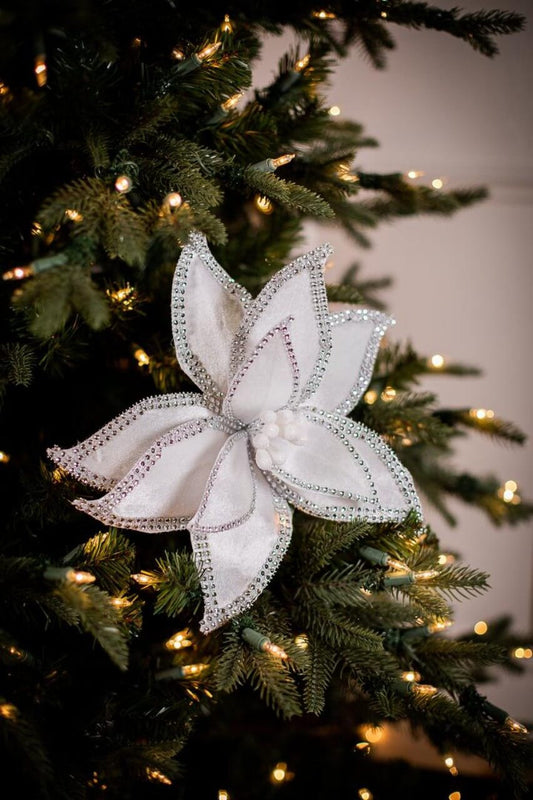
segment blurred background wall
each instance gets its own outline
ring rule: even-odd
[[[393,276],[395,285],[383,296],[397,321],[393,338],[412,340],[420,354],[435,354],[483,368],[482,378],[430,377],[421,388],[438,392],[441,406],[488,408],[519,425],[530,436],[533,432],[532,390],[533,304],[531,253],[533,222],[533,136],[530,79],[533,74],[533,34],[531,28],[520,34],[501,38],[501,54],[491,61],[446,34],[402,30],[392,25],[398,48],[390,54],[388,70],[377,72],[356,52],[343,62],[333,77],[327,102],[340,106],[342,117],[364,123],[367,133],[380,141],[380,149],[361,151],[355,165],[369,172],[424,171],[424,183],[440,177],[446,189],[484,184],[490,188],[490,199],[449,219],[415,218],[384,226],[373,234],[373,250],[363,252],[335,228],[312,225],[307,229],[306,250],[327,238],[335,247],[334,266],[327,278],[334,283],[354,260],[362,262],[364,277]],[[533,525],[493,528],[480,512],[451,503],[459,523],[452,529],[426,506],[426,513],[445,546],[460,552],[466,561],[491,573],[491,592],[457,605],[455,632],[467,632],[480,620],[489,621],[506,613],[513,615],[516,630],[526,633],[533,628]],[[458,444],[456,462],[462,468],[515,480],[524,496],[533,497],[533,463],[530,446],[509,448],[474,434]],[[481,690],[516,717],[533,720],[533,659],[525,663],[526,677],[506,677]],[[265,83],[291,40],[268,38],[256,76],[256,86]],[[490,6],[531,14],[530,0],[463,0],[459,5],[467,12]],[[456,4],[441,0],[443,8]]]

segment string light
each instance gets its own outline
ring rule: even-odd
[[[40,54],[35,57],[34,66],[34,71],[36,78],[37,83],[40,88],[44,87],[47,83],[47,67],[45,58],[44,54]]]
[[[230,800],[230,796],[227,790],[222,789],[218,789],[218,800]]]
[[[438,633],[443,631],[447,629],[453,625],[452,621],[448,619],[438,619],[431,623],[426,626],[428,631],[431,633]]]
[[[170,211],[174,211],[178,209],[182,205],[183,201],[182,197],[179,193],[175,192],[171,192],[164,197],[163,203],[166,208]]]
[[[330,107],[328,111],[329,115],[335,117],[340,115],[341,113],[341,109],[338,105],[334,105]]]
[[[193,641],[189,638],[192,635],[190,629],[185,629],[178,632],[168,639],[165,644],[165,647],[170,650],[177,650],[193,646]]]
[[[0,80],[0,96],[6,96],[10,94],[10,91],[8,86],[2,82]]]
[[[513,656],[518,659],[531,659],[533,656],[533,649],[529,648],[517,647],[513,652]]]
[[[29,264],[21,267],[16,267],[6,272],[2,276],[3,280],[19,280],[30,277],[58,266],[66,264],[68,260],[68,256],[63,252],[59,252],[35,260]]]
[[[132,601],[125,597],[112,597],[111,600],[112,605],[118,608],[126,608],[132,605]]]
[[[509,730],[514,733],[525,734],[529,733],[527,727],[522,724],[511,717],[507,716],[504,722],[505,727]]]
[[[252,169],[262,172],[274,172],[277,168],[285,165],[291,162],[296,157],[296,153],[289,153],[273,158],[268,158],[256,163],[252,165]]]
[[[43,230],[41,225],[38,221],[34,221],[32,225],[31,232],[32,236],[39,236],[42,234]]]
[[[0,703],[0,716],[6,719],[13,719],[17,717],[18,711],[14,705],[10,703]]]
[[[420,177],[424,176],[425,173],[423,171],[413,170],[409,170],[407,173],[407,177],[412,180],[414,180]]]
[[[278,762],[272,770],[270,774],[270,779],[271,783],[276,784],[284,783],[293,779],[294,777],[294,773],[288,770],[288,766],[286,762]]]
[[[208,665],[203,663],[195,663],[193,664],[188,664],[174,667],[170,669],[158,672],[155,676],[156,680],[164,680],[190,678],[196,677],[209,668]]]
[[[336,15],[332,12],[327,11],[322,9],[323,10],[312,11],[312,17],[323,20],[336,19]]]
[[[419,673],[413,670],[411,670],[402,673],[402,680],[406,681],[407,682],[417,682],[419,681],[421,677]]]
[[[2,278],[4,280],[21,280],[25,278],[30,277],[34,275],[33,265],[31,264],[21,267],[16,267],[3,273]]]
[[[368,390],[364,395],[363,399],[366,404],[370,405],[374,404],[377,400],[378,399],[378,395],[377,391],[373,390]]]
[[[130,178],[126,175],[121,175],[116,179],[114,184],[116,191],[122,194],[127,193],[131,190],[132,186],[132,182]]]
[[[111,300],[114,305],[119,306],[125,311],[130,311],[134,306],[138,298],[137,292],[135,288],[126,283],[126,285],[117,289],[107,289],[106,294]]]
[[[51,580],[65,581],[79,585],[87,585],[92,583],[96,580],[95,576],[88,572],[71,568],[47,566],[43,573],[44,579]]]
[[[451,768],[454,764],[454,760],[452,756],[445,756],[444,759],[444,764],[447,766],[445,767]]]
[[[518,504],[521,502],[521,498],[518,492],[518,484],[513,480],[507,480],[498,490],[497,494],[505,503],[512,504]]]
[[[184,60],[173,55],[175,50],[171,51],[174,59],[182,62],[176,66],[177,73],[185,75],[197,69],[207,60],[213,56],[219,49],[222,43],[220,41],[216,41],[207,45],[196,53],[194,53],[188,58]]]
[[[453,554],[447,554],[443,553],[438,555],[438,563],[440,566],[444,566],[453,564],[457,560]]]
[[[480,635],[484,635],[486,634],[488,630],[488,626],[486,622],[482,620],[481,620],[477,622],[476,623],[473,629],[475,634]]]
[[[172,785],[172,782],[169,777],[162,772],[156,768],[147,767],[146,772],[148,779],[153,782],[156,782],[167,785]]]
[[[202,62],[208,59],[212,56],[218,51],[221,46],[221,42],[217,41],[207,45],[196,54],[197,58]]]
[[[223,33],[232,33],[233,31],[233,27],[230,18],[228,14],[225,14],[224,17],[223,23],[222,23],[220,28]]]
[[[306,634],[300,634],[295,637],[294,643],[299,649],[304,650],[308,649],[309,645],[309,641]]]
[[[268,215],[272,214],[274,210],[274,206],[270,200],[267,197],[257,194],[254,199],[254,205],[257,210],[264,215]]]
[[[409,571],[409,567],[404,562],[394,558],[387,553],[374,547],[366,546],[362,546],[359,549],[359,554],[372,563],[401,571]]]
[[[444,184],[444,180],[440,178],[436,178],[432,180],[431,184],[433,188],[439,190],[443,188]]]
[[[388,15],[387,12],[383,11],[382,11],[380,15],[382,19],[387,19]]]
[[[367,741],[363,741],[365,742],[359,742],[354,746],[354,750],[356,750],[364,754],[369,754],[371,750],[371,747],[369,742]]]
[[[491,409],[477,408],[473,408],[469,410],[469,415],[474,418],[478,420],[493,419],[496,413]]]
[[[364,787],[358,790],[358,797],[362,800],[373,800],[373,794],[368,788]]]
[[[390,402],[395,399],[397,393],[395,389],[391,386],[387,386],[381,393],[381,399],[385,402]]]
[[[310,62],[311,57],[308,52],[305,56],[297,61],[294,66],[294,70],[297,72],[303,72],[308,66]]]
[[[241,631],[241,638],[255,649],[260,651],[267,652],[283,661],[288,658],[287,653],[279,646],[274,643],[265,635],[258,632],[251,628],[247,627]]]
[[[79,222],[83,220],[83,216],[81,213],[74,209],[66,209],[65,212],[65,216],[70,220],[74,222]]]
[[[373,744],[378,742],[382,739],[384,735],[384,729],[380,726],[376,726],[370,725],[363,728],[362,736],[369,742]]]
[[[141,348],[137,348],[134,352],[133,355],[137,362],[139,366],[143,367],[150,365],[150,359],[147,353]]]
[[[429,366],[434,369],[442,369],[445,365],[445,358],[440,354],[435,354],[430,357],[429,362]]]
[[[461,800],[461,793],[458,791],[453,791],[449,796],[449,800]]]
[[[414,577],[416,582],[430,580],[435,578],[439,576],[439,571],[434,569],[427,570],[421,571],[414,573]]]
[[[411,691],[418,695],[423,696],[430,697],[436,695],[438,692],[438,688],[434,686],[427,684],[412,683],[408,684],[411,689]]]
[[[233,95],[226,100],[221,104],[221,108],[226,112],[228,112],[234,108],[243,97],[243,93],[240,92]]]
[[[183,61],[185,57],[185,56],[182,50],[177,47],[175,47],[171,52],[171,56],[174,60],[179,61]]]
[[[0,450],[0,463],[7,464],[11,459],[11,457],[7,452]]]
[[[154,582],[153,578],[150,574],[144,573],[131,574],[131,578],[137,583],[142,586],[146,586],[150,585]]]

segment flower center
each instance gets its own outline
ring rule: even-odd
[[[283,463],[286,457],[287,443],[301,445],[305,443],[306,439],[304,424],[303,420],[294,411],[285,408],[277,411],[271,410],[266,410],[259,416],[259,426],[255,429],[251,439],[252,444],[255,450],[255,460],[258,467],[263,470],[268,470]]]

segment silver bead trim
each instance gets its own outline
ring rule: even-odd
[[[198,406],[210,410],[201,393],[172,393],[145,398],[131,407],[112,420],[95,433],[85,440],[72,448],[65,450],[57,446],[53,446],[47,450],[48,457],[58,466],[80,481],[103,491],[108,491],[117,485],[117,480],[100,475],[83,465],[83,460],[101,447],[106,445],[118,434],[134,422],[147,411],[187,406],[193,407]]]
[[[183,440],[196,436],[209,428],[220,430],[230,435],[235,432],[235,428],[225,420],[219,417],[183,423],[165,435],[157,439],[125,477],[106,495],[95,501],[79,499],[73,501],[73,505],[107,525],[150,533],[158,533],[186,529],[191,517],[153,517],[149,518],[137,517],[122,517],[114,512],[114,507],[122,500],[145,478],[162,454],[164,448],[178,443]]]
[[[185,297],[189,267],[195,256],[199,256],[211,273],[224,289],[239,299],[245,310],[252,302],[252,298],[248,291],[228,275],[224,269],[220,266],[209,250],[205,236],[198,233],[191,233],[177,263],[172,286],[171,303],[172,328],[177,357],[181,367],[205,393],[205,400],[208,406],[218,412],[222,401],[223,395],[197,356],[193,353],[189,344],[186,322],[185,305]]]
[[[368,481],[369,495],[353,492],[350,498],[359,501],[362,505],[356,508],[341,503],[324,505],[312,502],[297,492],[294,486],[299,486],[324,495],[324,499],[331,497],[348,497],[345,491],[303,481],[284,470],[275,467],[265,475],[276,491],[286,498],[291,504],[312,515],[340,521],[352,521],[356,519],[364,519],[370,522],[378,523],[390,521],[399,523],[412,509],[422,518],[420,502],[410,475],[400,462],[395,454],[379,435],[365,426],[337,414],[319,409],[301,409],[309,421],[320,425],[338,437],[359,467],[363,469]],[[369,467],[355,447],[357,438],[366,441],[393,477],[395,483],[406,502],[407,508],[386,508],[381,505],[378,496],[378,490]]]
[[[287,282],[304,271],[309,273],[312,300],[319,337],[319,351],[315,365],[306,385],[301,388],[300,403],[315,391],[324,373],[331,348],[330,324],[323,270],[323,264],[333,251],[329,244],[324,244],[299,257],[276,273],[247,308],[246,314],[234,339],[231,357],[231,369],[235,375],[241,365],[246,341],[253,326],[272,299]]]
[[[252,579],[244,593],[225,606],[219,606],[208,541],[207,534],[192,531],[191,536],[195,560],[199,574],[204,600],[204,616],[200,624],[200,630],[204,633],[209,633],[237,615],[243,612],[251,606],[269,583],[277,570],[290,543],[292,532],[292,511],[283,498],[274,493],[272,495],[275,509],[279,520],[279,534],[277,542],[259,573]]]
[[[222,410],[224,415],[232,419],[235,419],[231,409],[231,401],[244,377],[261,352],[277,334],[281,334],[282,342],[285,349],[291,370],[293,384],[290,396],[283,405],[291,406],[295,402],[298,395],[300,378],[300,373],[294,352],[293,346],[288,325],[294,320],[293,316],[288,318],[270,330],[259,343],[246,363],[240,368],[239,372],[233,379],[223,402]]]
[[[395,324],[395,320],[387,315],[375,310],[363,308],[361,309],[352,309],[331,314],[329,318],[331,326],[370,321],[374,323],[375,327],[367,343],[360,369],[355,382],[344,400],[331,410],[336,413],[346,415],[356,406],[366,390],[371,380],[375,361],[382,337],[391,326]],[[311,405],[313,398],[309,401]]]
[[[252,494],[251,503],[249,509],[240,517],[230,522],[219,525],[214,525],[208,526],[199,524],[210,500],[213,489],[219,472],[223,462],[238,439],[243,438],[248,438],[248,431],[239,431],[230,437],[219,453],[208,479],[204,495],[193,521],[194,530],[198,533],[205,533],[223,531],[229,530],[242,524],[249,519],[255,510],[257,489],[256,482],[253,469],[251,467],[251,456],[249,442],[247,449],[252,482]]]

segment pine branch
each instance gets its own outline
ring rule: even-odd
[[[191,556],[184,552],[166,552],[164,556],[157,560],[157,570],[150,574],[153,578],[153,583],[157,592],[157,597],[155,605],[155,613],[164,614],[171,617],[179,616],[186,608],[194,615],[198,610],[202,599],[199,579],[195,564]]]
[[[112,593],[119,593],[125,590],[130,583],[133,564],[135,557],[135,549],[132,543],[125,536],[113,528],[106,532],[97,534],[75,550],[65,559],[65,563],[74,565],[78,568],[87,570],[94,575],[101,587],[106,591]]]

